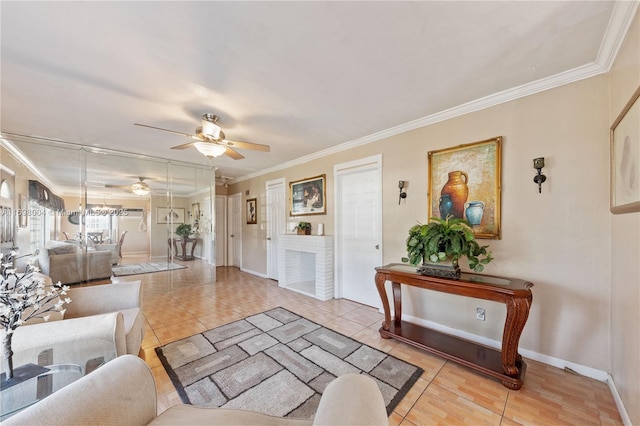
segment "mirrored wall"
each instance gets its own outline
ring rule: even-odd
[[[114,266],[134,262],[164,262],[188,265],[190,261],[205,263],[210,271],[204,279],[215,282],[215,236],[213,231],[215,192],[215,169],[209,164],[193,164],[41,139],[4,135],[1,140],[0,162],[4,174],[12,175],[14,199],[9,202],[17,212],[23,209],[25,213],[10,226],[15,231],[10,242],[3,243],[3,250],[10,245],[19,247],[21,252],[34,252],[52,242],[74,242],[81,251],[104,250],[118,246],[114,255]]]

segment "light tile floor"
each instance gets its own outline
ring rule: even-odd
[[[476,373],[464,367],[396,341],[383,339],[377,334],[383,317],[376,309],[344,299],[336,299],[325,302],[291,291],[279,288],[277,282],[241,272],[237,267],[217,267],[217,282],[211,283],[212,269],[200,260],[181,262],[189,268],[181,270],[115,278],[113,282],[139,280],[143,282],[143,307],[146,331],[140,354],[152,369],[157,383],[159,412],[182,402],[154,351],[155,347],[279,306],[283,307],[371,346],[422,367],[425,372],[389,417],[390,425],[477,425],[621,425],[622,421],[606,384],[533,361],[529,360],[524,385],[520,391],[508,390],[498,381]],[[146,259],[124,257],[123,263],[136,263]]]

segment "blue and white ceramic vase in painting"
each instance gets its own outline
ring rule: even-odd
[[[475,226],[480,225],[482,221],[485,204],[481,201],[472,201],[465,203],[465,211],[466,219],[470,225]]]
[[[452,213],[453,207],[453,202],[452,202],[450,194],[442,194],[442,195],[439,200],[439,210],[440,216],[442,219],[446,219],[446,217]]]

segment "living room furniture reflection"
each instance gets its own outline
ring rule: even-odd
[[[91,232],[87,232],[87,237],[92,240],[94,244],[101,244],[103,241],[103,231],[95,231]]]
[[[93,280],[110,278],[112,274],[111,266],[112,262],[111,252],[108,250],[103,251],[94,249],[96,247],[84,247],[81,241],[67,240],[69,241],[61,241],[49,240],[45,246],[38,249],[38,261],[39,267],[42,273],[48,276],[55,282],[60,282],[64,284],[70,284]]]
[[[173,247],[174,251],[174,257],[184,261],[187,261],[195,259],[194,254],[195,249],[197,245],[197,239],[193,238],[168,238],[169,250]],[[187,249],[189,244],[191,244],[191,249],[189,254],[187,254]],[[178,251],[178,244],[181,248],[181,252]]]

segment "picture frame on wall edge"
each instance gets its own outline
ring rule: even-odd
[[[640,90],[639,86],[612,125],[610,131],[610,211],[614,214],[640,212]]]

